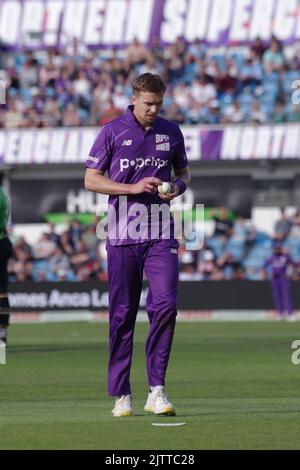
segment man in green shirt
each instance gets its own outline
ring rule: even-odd
[[[7,235],[6,227],[7,225],[9,213],[9,203],[8,198],[2,186],[3,172],[0,171],[0,341],[7,342],[7,328],[9,324],[9,311],[8,288],[8,273],[7,269],[8,261],[12,254],[12,245]]]

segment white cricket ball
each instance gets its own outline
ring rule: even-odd
[[[158,192],[163,194],[171,192],[171,184],[168,182],[163,182],[161,186],[160,184],[158,187]]]

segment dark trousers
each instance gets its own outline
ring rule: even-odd
[[[6,237],[1,239],[0,240],[0,324],[5,325],[9,325],[9,315],[8,311],[9,307],[8,297],[6,296],[8,291],[8,273],[7,268],[9,259],[12,255],[12,245],[9,239]],[[1,311],[6,312],[1,314]]]

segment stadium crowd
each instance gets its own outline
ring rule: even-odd
[[[258,39],[249,47],[234,47],[225,50],[208,48],[199,41],[188,45],[180,36],[174,44],[163,48],[158,38],[149,49],[135,40],[125,49],[99,50],[88,50],[74,39],[63,51],[54,49],[1,54],[0,77],[7,85],[7,104],[0,109],[0,127],[9,128],[95,126],[102,125],[123,113],[130,101],[132,79],[137,74],[148,72],[160,74],[168,85],[163,112],[166,118],[181,124],[255,123],[260,124],[266,123],[300,122],[300,105],[292,102],[293,82],[299,78],[300,58],[300,49],[296,43],[291,49],[283,46],[274,36],[268,45]]]
[[[189,240],[182,240],[179,247],[180,275],[180,280],[205,280],[240,279],[257,280],[265,278],[268,274],[263,268],[265,260],[272,254],[274,242],[280,242],[295,262],[300,262],[300,210],[292,219],[287,218],[283,209],[280,219],[275,223],[273,237],[257,230],[253,225],[242,217],[238,217],[232,220],[228,217],[229,212],[224,208],[220,211],[212,214],[213,222],[213,231],[210,236],[206,236],[204,247],[197,251],[189,249]],[[49,230],[45,231],[37,242],[31,245],[23,236],[17,238],[12,231],[11,236],[14,246],[14,256],[9,263],[9,272],[10,282],[38,281],[87,281],[93,279],[107,281],[107,265],[105,241],[99,239],[96,234],[97,220],[88,226],[82,225],[74,218],[65,230],[59,232],[53,224],[49,226]],[[297,268],[292,275],[298,277]]]

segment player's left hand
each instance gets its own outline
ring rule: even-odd
[[[171,191],[167,193],[158,193],[160,198],[163,200],[168,201],[170,201],[179,195],[179,187],[176,185],[172,183],[170,183],[171,185]]]

